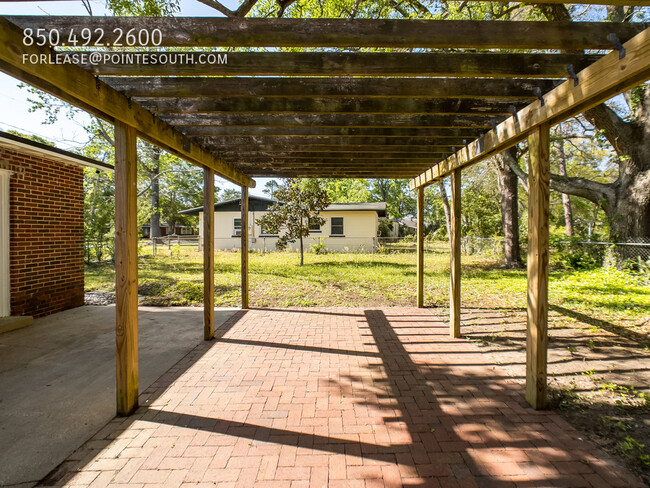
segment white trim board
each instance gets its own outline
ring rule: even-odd
[[[12,173],[7,170],[0,169],[0,318],[9,316],[11,312],[10,297],[10,263],[9,250],[10,240],[9,236],[10,228],[10,215],[9,211],[10,201],[10,178]]]

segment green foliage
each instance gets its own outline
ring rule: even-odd
[[[645,95],[645,91],[647,87],[647,83],[635,87],[631,90],[630,95],[630,110],[634,112],[641,107],[642,107]]]
[[[410,191],[408,179],[373,179],[368,181],[368,190],[370,194],[370,201],[382,201],[387,203],[387,214],[391,217],[398,219],[408,216],[415,216],[416,206],[416,200],[414,192]]]
[[[328,253],[328,251],[324,241],[320,240],[317,244],[312,244],[310,247],[312,252],[318,255],[323,255]]]
[[[274,179],[272,179],[266,182],[264,187],[263,192],[271,198],[274,198],[274,194],[279,185],[278,181]]]
[[[587,270],[601,267],[603,263],[607,249],[607,247],[602,245],[597,245],[583,244],[583,237],[567,237],[562,230],[556,228],[551,232],[549,243],[551,250],[551,263],[554,268],[566,270]]]
[[[241,191],[234,188],[225,188],[221,194],[219,199],[220,201],[224,201],[237,200],[241,198]]]
[[[378,226],[378,232],[380,237],[388,237],[392,236],[393,225],[398,225],[389,219],[379,219]]]
[[[636,275],[612,268],[598,268],[593,270],[558,273],[557,277],[562,279],[550,279],[549,290],[551,294],[561,297],[564,303],[575,305],[579,304],[588,309],[603,309],[609,311],[618,311],[628,314],[650,314],[650,293],[647,288]]]
[[[650,456],[645,451],[645,445],[641,443],[631,436],[627,436],[623,441],[619,442],[618,447],[619,452],[624,456],[633,458],[638,463],[646,466],[650,466]]]
[[[412,306],[415,295],[415,260],[412,253],[368,254],[331,253],[326,255],[312,255],[305,266],[294,266],[296,253],[250,253],[251,306]],[[590,271],[575,271],[550,274],[549,302],[627,327],[650,317],[650,294],[647,287],[635,285],[636,276],[617,270],[598,269]],[[468,307],[526,307],[526,270],[505,270],[492,260],[477,256],[463,256],[463,304]],[[201,285],[203,281],[202,252],[182,246],[180,258],[173,257],[167,247],[159,247],[156,259],[152,257],[150,247],[140,256],[138,265],[141,286],[151,281],[168,283],[162,291],[150,296],[148,304],[155,299],[166,305],[191,303],[177,293],[175,283],[186,281]],[[218,306],[235,306],[239,305],[240,267],[240,253],[223,251],[215,253],[215,299]],[[427,254],[425,276],[425,305],[430,306],[447,306],[449,282],[449,254],[441,251]],[[87,266],[86,290],[113,291],[115,282],[113,262],[105,261]],[[637,402],[649,403],[639,392]],[[192,304],[202,304],[200,299]]]
[[[103,172],[88,168],[84,168],[84,238],[85,258],[86,262],[99,261],[112,258],[113,254],[114,220],[114,186],[112,173]]]
[[[416,204],[414,194],[409,188],[407,179],[398,179],[394,180],[388,179],[326,179],[320,179],[320,183],[327,192],[329,199],[334,203],[381,202],[385,202],[387,206],[387,213],[390,217],[400,219],[406,216],[411,216],[415,214]]]
[[[160,178],[160,186],[159,207],[162,220],[173,227],[177,225],[196,225],[198,218],[194,216],[181,215],[180,211],[202,205],[203,199],[203,171],[195,166],[167,153],[162,153],[161,158],[161,166],[166,169]]]
[[[8,130],[7,133],[10,134],[24,138],[46,145],[54,147],[56,145],[50,141],[43,138],[37,135],[31,135],[25,134],[15,130]]]
[[[180,5],[180,0],[106,0],[106,7],[110,10],[117,16],[170,16],[179,11]]]
[[[276,190],[274,196],[279,200],[270,207],[267,214],[256,220],[257,224],[263,227],[273,234],[278,234],[283,231],[276,243],[276,247],[281,250],[287,249],[288,244],[300,240],[300,265],[304,264],[303,239],[310,234],[310,224],[320,226],[325,225],[325,220],[319,215],[320,211],[325,209],[330,203],[327,191],[320,186],[320,182],[315,179],[286,179]]]
[[[498,198],[478,189],[469,189],[463,193],[463,210],[462,214],[463,230],[463,235],[472,235],[478,237],[493,237],[502,233],[501,213]]]
[[[327,192],[329,198],[332,203],[358,203],[371,201],[371,196],[367,187],[368,183],[365,179],[329,179],[325,178],[320,180],[320,184]]]

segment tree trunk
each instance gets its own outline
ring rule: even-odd
[[[303,238],[301,234],[300,241],[300,266],[303,266],[304,264],[304,249]]]
[[[573,237],[574,233],[573,218],[570,197],[568,193],[562,193],[562,198],[565,222],[565,228],[567,236]],[[559,174],[565,177],[567,176],[566,167],[566,155],[564,149],[564,139],[559,139],[557,142]]]
[[[517,176],[511,168],[512,164],[517,164],[517,150],[515,146],[502,152],[497,158],[497,179],[500,192],[500,203],[502,218],[502,226],[504,237],[504,266],[507,268],[513,268],[522,266],[520,250],[519,222],[518,205],[518,181]]]
[[[451,234],[451,221],[449,201],[444,184],[442,180],[438,182],[441,195],[445,216],[447,233],[450,238]]]

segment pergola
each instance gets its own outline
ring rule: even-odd
[[[242,186],[242,307],[248,308],[248,188],[255,187],[253,176],[369,178],[411,178],[411,188],[417,191],[417,306],[423,307],[424,261],[424,187],[451,175],[452,205],[450,311],[451,335],[460,337],[460,246],[461,170],[529,138],[528,326],[526,396],[532,407],[543,408],[546,402],[546,382],[549,186],[549,128],[650,78],[650,28],[638,23],[298,19],[160,18],[84,17],[82,26],[78,17],[15,17],[0,17],[0,70],[115,124],[116,266],[116,338],[117,414],[130,415],[138,405],[136,166],[136,137],[140,137],[204,169],[204,209],[214,206],[214,174]],[[204,214],[204,339],[214,338],[214,218],[207,210]],[[91,29],[92,43],[73,64],[52,63],[53,56],[67,51],[46,44],[55,30],[63,40],[83,28]],[[161,33],[160,43],[147,38],[142,49],[128,51],[133,56],[115,56],[119,33],[157,30]],[[44,34],[45,46],[25,45],[23,28]],[[599,3],[618,5],[649,5],[641,0],[605,0]],[[270,52],[214,49],[271,47]],[[326,49],[285,50],[290,47]],[[383,48],[379,51],[364,52],[365,48]],[[560,3],[550,0],[535,3]]]

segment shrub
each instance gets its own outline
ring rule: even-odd
[[[586,270],[600,268],[603,264],[607,250],[607,246],[594,244],[583,244],[580,237],[569,237],[562,235],[550,235],[550,247],[554,250],[551,254],[551,262],[554,267],[565,270]]]
[[[318,244],[311,244],[310,249],[311,247],[311,252],[312,252],[319,255],[323,255],[328,253],[328,251],[323,241],[319,241]]]
[[[187,281],[179,281],[176,286],[176,290],[179,295],[183,298],[186,303],[202,303],[204,298],[203,293],[203,284]]]

